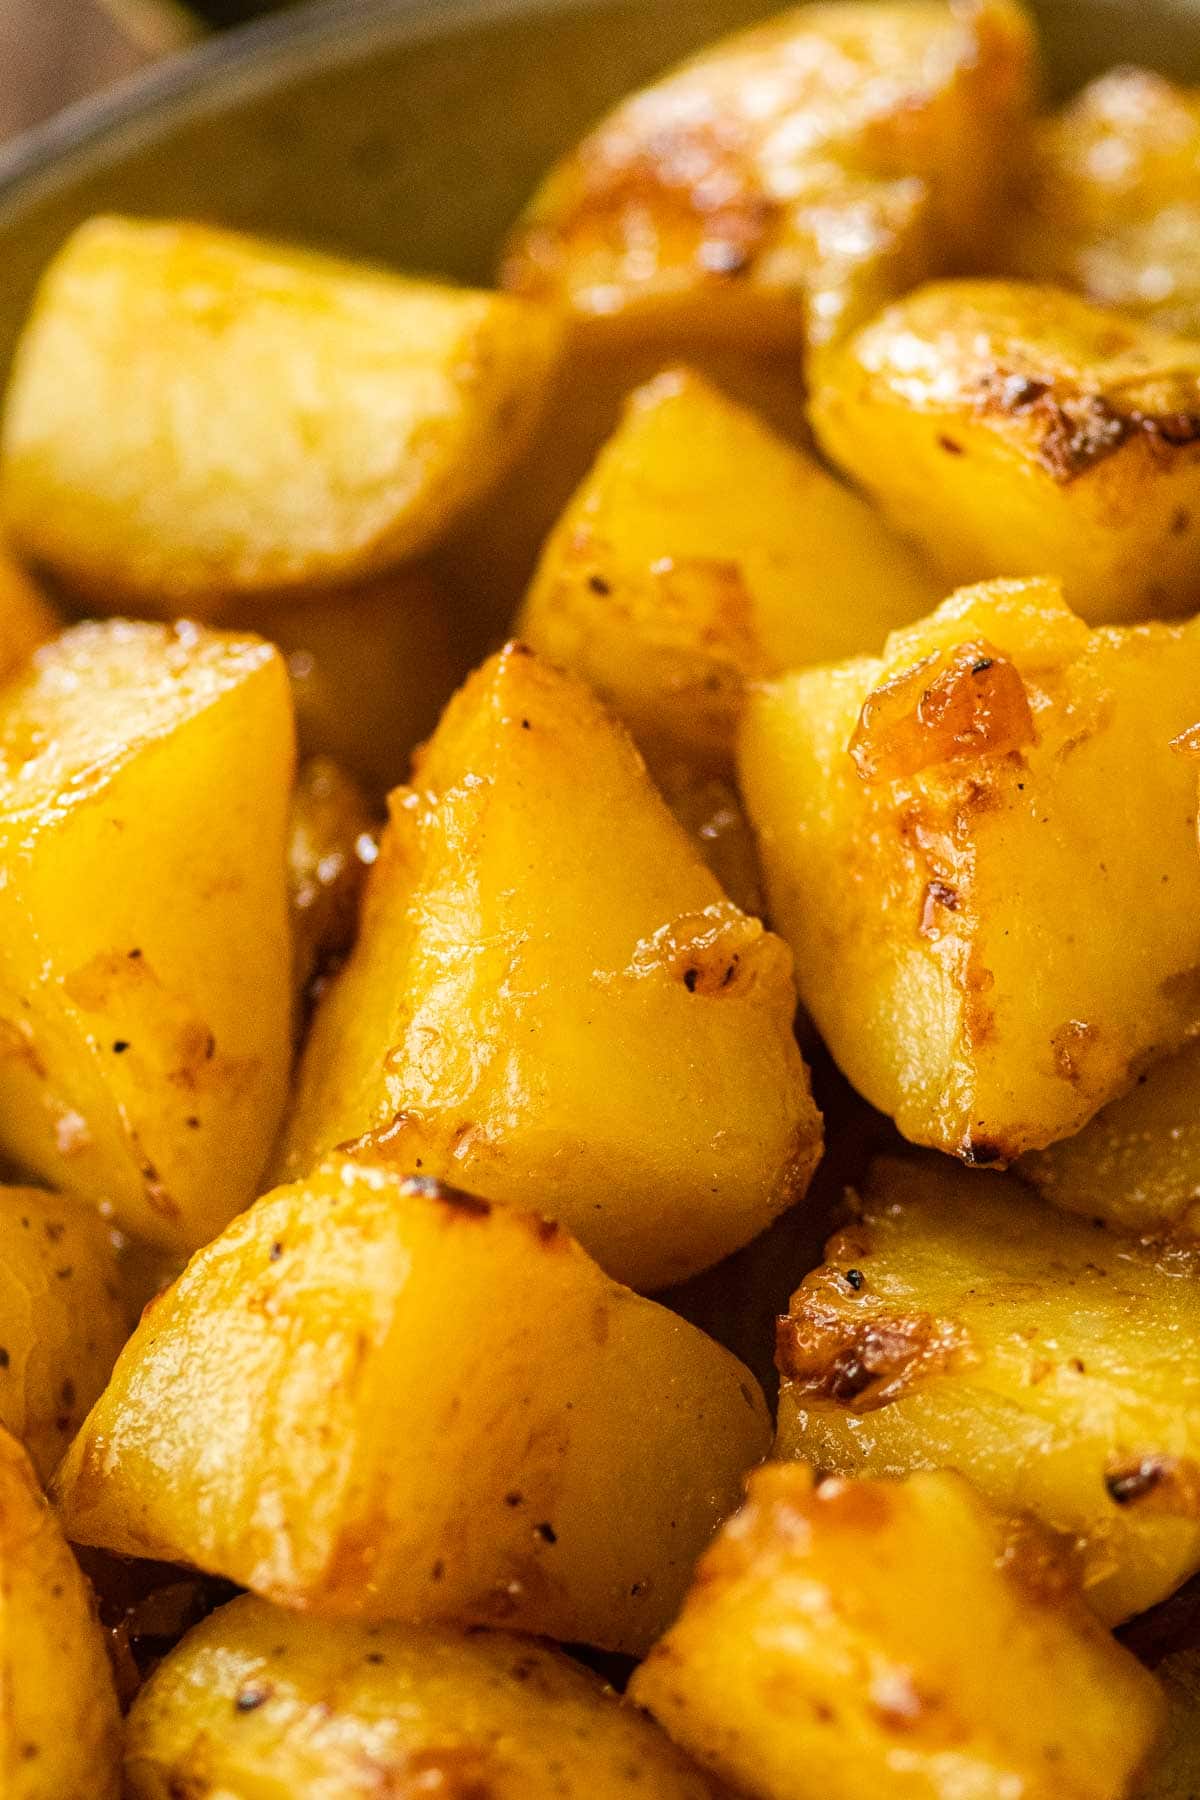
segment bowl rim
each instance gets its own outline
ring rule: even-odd
[[[268,91],[282,79],[311,67],[314,51],[321,51],[328,66],[368,55],[376,38],[392,47],[532,12],[583,10],[591,0],[302,0],[301,4],[204,39],[182,49],[96,94],[75,102],[0,146],[0,223],[49,190],[67,184],[111,147],[119,151],[151,138],[163,119],[182,120],[202,114],[208,107]]]

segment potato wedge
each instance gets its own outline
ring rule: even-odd
[[[286,1179],[308,1173],[330,1150],[353,1143],[402,1172],[431,1174],[495,1200],[529,1201],[567,1226],[612,1275],[641,1289],[665,1285],[712,1263],[750,1239],[803,1193],[820,1152],[820,1124],[792,1028],[795,997],[786,947],[728,901],[653,788],[631,743],[584,687],[515,645],[480,669],[452,703],[415,770],[412,788],[395,792],[379,859],[369,876],[357,949],[318,1005],[281,1154]]]
[[[246,1595],[209,1617],[160,1665],[139,1695],[129,1717],[125,1769],[130,1800],[174,1800],[182,1793],[303,1795],[306,1800],[377,1800],[381,1794],[442,1793],[491,1800],[714,1800],[714,1789],[654,1725],[568,1656],[544,1644],[503,1632],[305,1620]]]
[[[76,1202],[35,1189],[0,1187],[0,1428],[22,1444],[40,1478],[48,1479],[107,1381],[132,1324],[124,1306],[118,1255],[111,1233],[93,1211]]]
[[[54,635],[60,627],[52,608],[20,567],[0,548],[0,683],[6,682],[21,670],[34,650]]]
[[[290,1064],[291,959],[285,865],[286,819],[294,756],[292,712],[282,660],[267,644],[195,628],[113,622],[75,627],[37,653],[29,673],[0,692],[0,862],[9,878],[0,887],[0,1152],[55,1187],[103,1203],[123,1229],[176,1252],[204,1242],[254,1196],[284,1107]]]
[[[1108,1104],[1077,1135],[1022,1158],[1017,1167],[1022,1177],[1057,1206],[1125,1229],[1187,1241],[1200,1240],[1200,1045],[1191,1044],[1145,1069],[1129,1092]]]
[[[0,1716],[0,1789],[6,1800],[118,1800],[121,1727],[111,1669],[89,1590],[21,1447],[0,1428]]]
[[[300,748],[305,755],[333,759],[377,798],[406,778],[414,747],[432,732],[445,701],[496,638],[421,569],[404,569],[343,592],[272,601],[255,598],[221,615],[222,629],[251,630],[275,643],[286,657],[296,710]]]
[[[288,877],[294,953],[294,983],[299,1011],[302,1016],[316,983],[338,967],[352,947],[357,931],[360,894],[366,872],[377,856],[377,823],[359,787],[337,764],[326,758],[314,758],[301,765],[292,797],[288,849]]]
[[[1087,1598],[1111,1624],[1162,1600],[1200,1566],[1200,1378],[1184,1350],[1200,1326],[1200,1291],[1194,1262],[1044,1208],[1012,1178],[961,1171],[944,1158],[882,1159],[874,1165],[850,1226],[829,1242],[825,1264],[802,1282],[779,1332],[780,1399],[778,1451],[833,1474],[891,1474],[946,1466],[956,1468],[1004,1510],[1027,1510],[1078,1543]]]
[[[1098,1625],[1079,1596],[1065,1551],[1031,1524],[994,1514],[967,1483],[950,1473],[918,1475],[906,1481],[829,1480],[818,1485],[804,1466],[771,1465],[752,1476],[748,1500],[706,1556],[680,1619],[634,1675],[631,1691],[685,1748],[756,1800],[952,1800],[1019,1795],[1025,1800],[1123,1800],[1162,1724],[1163,1702],[1153,1678]]]
[[[18,350],[3,425],[1,516],[17,547],[107,612],[134,602],[140,609],[203,616],[232,595],[344,582],[368,575],[422,552],[501,474],[532,427],[558,347],[559,329],[551,313],[510,298],[405,279],[384,271],[195,225],[100,217],[80,228],[50,265]]]
[[[729,768],[747,680],[877,648],[889,631],[923,614],[943,597],[942,585],[863,502],[696,374],[680,369],[667,372],[631,396],[621,422],[548,542],[516,630],[533,648],[587,680],[626,724],[653,765],[680,755],[723,772]]]
[[[1005,253],[1005,266],[1019,276],[1075,288],[1099,304],[1147,318],[1166,329],[1200,336],[1200,89],[1186,89],[1147,69],[1120,66],[1091,83],[1054,116],[1038,125],[1022,204],[1016,207]]]
[[[909,1138],[981,1163],[1001,1163],[1074,1133],[1154,1058],[1176,1048],[1200,1027],[1200,861],[1197,857],[1195,771],[1170,745],[1200,708],[1200,624],[1088,629],[1064,605],[1055,582],[990,583],[960,592],[924,622],[890,638],[883,656],[797,673],[770,685],[750,703],[741,745],[741,788],[758,840],[772,918],[794,949],[800,994],[845,1074]]]
[[[640,333],[687,339],[824,344],[927,275],[984,259],[1021,145],[1031,98],[1034,52],[1029,20],[1012,0],[867,5],[852,3],[796,8],[713,47],[623,104],[551,173],[509,241],[501,283],[519,295],[557,302],[593,328],[617,322]]]
[[[149,1310],[61,1469],[57,1486],[72,1539],[119,1553],[191,1563],[297,1610],[362,1618],[494,1623],[609,1649],[643,1651],[674,1614],[697,1554],[737,1500],[743,1473],[769,1446],[769,1415],[752,1376],[731,1355],[673,1314],[612,1284],[565,1232],[534,1215],[341,1159],[259,1202],[194,1259],[176,1285]]]
[[[1063,580],[1070,603],[1089,623],[1124,622],[1194,611],[1200,603],[1200,345],[1050,287],[1002,282],[948,282],[926,286],[883,313],[824,363],[812,402],[812,420],[823,449],[926,553],[949,585],[1051,573]]]

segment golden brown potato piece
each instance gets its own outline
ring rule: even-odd
[[[942,585],[866,506],[801,451],[786,444],[696,374],[674,369],[631,396],[623,420],[549,540],[516,630],[535,649],[587,680],[622,718],[653,763],[678,754],[723,771],[729,766],[747,680],[876,648],[892,629],[919,616],[943,597]]]
[[[1005,1510],[1028,1510],[1079,1544],[1087,1597],[1106,1622],[1115,1622],[1157,1603],[1200,1567],[1200,1378],[1186,1349],[1200,1326],[1199,1270],[1179,1252],[1166,1254],[1042,1206],[1012,1178],[962,1171],[943,1158],[882,1159],[875,1164],[850,1227],[829,1242],[826,1264],[805,1278],[779,1331],[779,1451],[836,1474],[887,1474],[947,1466],[959,1469]]]
[[[0,547],[0,683],[5,682],[21,670],[34,650],[58,632],[59,624],[52,609],[29,578]]]
[[[381,270],[189,224],[98,218],[81,228],[58,255],[43,280],[18,352],[4,419],[0,512],[16,546],[108,612],[128,603],[166,613],[206,614],[230,595],[346,582],[421,553],[504,471],[532,427],[558,347],[559,329],[550,312],[504,296],[409,280]]]
[[[1200,623],[1089,631],[1064,605],[1055,582],[996,582],[958,593],[925,622],[892,636],[883,656],[789,675],[752,698],[741,747],[742,792],[758,839],[772,918],[794,949],[800,993],[844,1073],[908,1137],[980,1163],[1004,1162],[1075,1132],[1153,1057],[1177,1046],[1200,1028],[1200,889],[1194,769],[1170,745],[1200,707]]]
[[[958,1800],[967,1794],[985,1800],[1122,1800],[1150,1750],[1162,1721],[1163,1703],[1153,1678],[1100,1627],[1079,1596],[1065,1550],[1031,1524],[994,1514],[968,1484],[950,1473],[919,1475],[905,1481],[829,1480],[817,1486],[807,1467],[772,1465],[752,1476],[748,1501],[706,1556],[681,1617],[634,1677],[631,1691],[685,1748],[756,1800]]]
[[[406,778],[414,747],[433,731],[445,702],[494,638],[420,568],[401,570],[346,592],[284,600],[244,602],[220,618],[224,628],[253,630],[275,643],[286,656],[295,701],[300,747],[306,755],[333,758],[377,797]]]
[[[356,937],[360,894],[367,869],[376,859],[378,846],[377,823],[356,783],[328,758],[314,758],[301,766],[292,798],[288,848],[288,871],[294,954],[295,989],[301,1013],[316,982],[340,966]]]
[[[191,1563],[297,1610],[378,1619],[496,1623],[609,1649],[643,1651],[674,1614],[696,1556],[738,1497],[742,1475],[770,1443],[766,1405],[749,1372],[727,1352],[667,1310],[614,1285],[564,1232],[538,1216],[337,1157],[303,1184],[277,1191],[230,1225],[147,1314],[59,1473],[60,1496],[71,1537],[115,1552]]]
[[[1200,335],[1200,90],[1183,88],[1146,69],[1121,67],[1093,82],[1058,113],[1037,126],[1024,197],[1014,216],[1004,263],[1017,275],[1076,288],[1096,302],[1145,317],[1169,330]]]
[[[105,1204],[120,1227],[170,1250],[187,1250],[208,1239],[254,1195],[284,1107],[291,1053],[291,962],[285,865],[287,812],[294,758],[292,712],[282,660],[266,643],[200,629],[112,622],[76,627],[39,651],[29,672],[0,693],[0,862],[9,878],[0,888],[0,1150],[55,1187]]]
[[[947,282],[926,286],[880,315],[825,363],[811,404],[814,427],[827,454],[877,501],[887,518],[918,541],[949,584],[1051,573],[1061,578],[1073,607],[1092,623],[1122,622],[1192,611],[1200,604],[1200,345],[1050,287],[1000,282]]]
[[[1145,1069],[1129,1092],[1110,1103],[1075,1136],[1022,1158],[1018,1170],[1045,1198],[1069,1210],[1130,1230],[1191,1241],[1200,1239],[1200,1046],[1191,1045]]]
[[[129,1331],[116,1248],[111,1233],[89,1208],[38,1189],[0,1187],[0,1427],[23,1445],[41,1479],[48,1479],[106,1383]]]
[[[520,295],[556,302],[593,326],[615,320],[639,332],[686,340],[826,342],[932,272],[978,265],[986,256],[1024,135],[1033,77],[1033,38],[1025,13],[1009,0],[959,4],[919,0],[914,4],[837,4],[797,8],[713,47],[622,105],[551,174],[511,238],[501,272],[502,284]]]
[[[156,1671],[138,1697],[128,1723],[125,1769],[131,1800],[174,1800],[185,1792],[294,1795],[309,1800],[378,1800],[381,1794],[440,1794],[485,1800],[713,1800],[714,1790],[653,1724],[567,1655],[533,1640],[499,1632],[305,1620],[246,1595],[199,1625]]]
[[[122,1730],[111,1669],[89,1591],[20,1446],[0,1428],[0,1791],[6,1800],[117,1800]]]
[[[480,669],[456,698],[415,768],[412,788],[395,792],[379,859],[369,876],[357,949],[318,1006],[282,1151],[285,1176],[299,1176],[351,1140],[400,1171],[429,1173],[494,1199],[529,1203],[566,1224],[611,1274],[639,1288],[663,1286],[714,1262],[752,1237],[803,1193],[820,1149],[820,1125],[792,1029],[795,997],[787,948],[727,899],[652,786],[630,741],[582,685],[513,645]]]

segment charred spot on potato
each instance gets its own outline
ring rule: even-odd
[[[793,1299],[791,1312],[777,1321],[776,1364],[781,1375],[806,1394],[861,1412],[885,1406],[912,1393],[923,1381],[957,1367],[971,1351],[969,1337],[958,1324],[926,1314],[889,1314],[874,1302],[867,1311],[848,1301],[846,1279],[840,1271],[826,1266],[809,1275]]]
[[[1136,1507],[1139,1511],[1188,1519],[1200,1519],[1200,1468],[1191,1459],[1166,1455],[1150,1455],[1110,1466],[1105,1475],[1105,1487],[1114,1504],[1123,1507]]]
[[[1013,662],[981,638],[950,651],[933,654],[887,680],[864,700],[848,749],[861,781],[872,784],[908,777],[950,761],[1018,751],[1034,740],[1033,717],[1024,683]]]

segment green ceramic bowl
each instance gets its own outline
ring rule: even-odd
[[[203,44],[107,97],[71,110],[0,153],[0,378],[39,271],[64,236],[84,217],[100,209],[189,215],[288,235],[470,280],[489,280],[500,237],[548,162],[619,96],[709,39],[774,10],[770,0],[331,0],[298,8]],[[1200,82],[1200,0],[1034,0],[1043,28],[1052,86],[1064,92],[1114,62],[1137,60]]]

